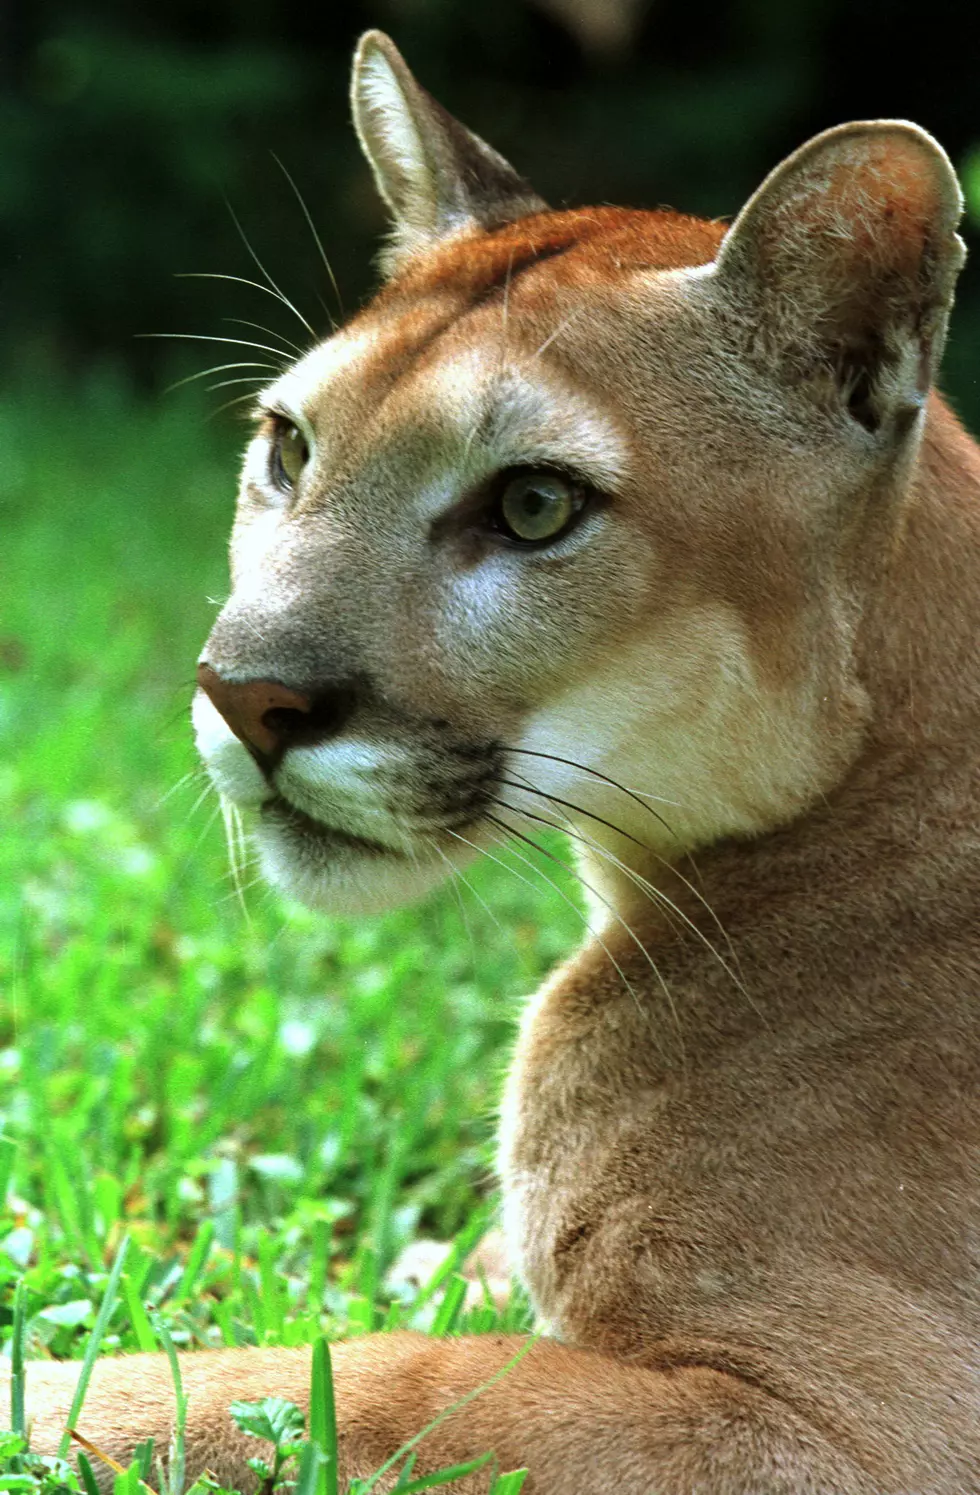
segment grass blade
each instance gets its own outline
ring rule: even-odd
[[[145,1352],[154,1352],[157,1348],[157,1340],[136,1286],[129,1274],[125,1274],[122,1279],[122,1289],[139,1350]]]
[[[27,1434],[25,1410],[25,1381],[26,1295],[26,1283],[21,1277],[15,1290],[13,1316],[13,1333],[11,1349],[12,1366],[10,1391],[11,1395],[11,1429],[19,1437],[26,1439]]]
[[[367,1479],[358,1486],[358,1495],[370,1495],[380,1480],[403,1458],[419,1445],[421,1441],[444,1421],[491,1388],[512,1370],[529,1352],[537,1342],[541,1335],[535,1335],[528,1338],[516,1354],[488,1379],[444,1409],[423,1428],[398,1449]]]
[[[518,1495],[522,1489],[529,1472],[526,1468],[499,1475],[495,1478],[488,1495]]]
[[[311,1372],[310,1417],[309,1433],[311,1442],[322,1455],[324,1461],[318,1466],[315,1484],[315,1495],[338,1495],[338,1461],[336,1412],[331,1358],[327,1340],[321,1336],[316,1342],[313,1349]]]
[[[122,1474],[117,1475],[114,1481],[114,1495],[142,1495],[140,1488],[140,1469],[134,1460],[125,1470]]]
[[[101,1495],[97,1481],[89,1458],[83,1451],[79,1450],[76,1455],[79,1472],[86,1495]]]
[[[447,1279],[471,1253],[486,1233],[490,1224],[490,1213],[486,1210],[479,1210],[470,1220],[464,1228],[456,1237],[449,1252],[424,1285],[411,1305],[412,1313],[427,1304]]]
[[[16,1145],[11,1138],[0,1135],[0,1210],[4,1206],[13,1169]]]
[[[176,1290],[175,1299],[179,1304],[192,1296],[199,1276],[207,1262],[216,1229],[212,1221],[206,1220],[197,1233],[186,1263],[183,1274]]]
[[[431,1334],[436,1337],[443,1337],[451,1333],[457,1322],[464,1305],[468,1287],[467,1280],[456,1274],[450,1280],[432,1326]]]
[[[308,1441],[301,1452],[294,1495],[320,1495],[323,1477],[326,1471],[327,1460],[322,1450],[312,1441]]]
[[[97,1318],[89,1339],[65,1428],[58,1447],[58,1458],[66,1458],[70,1446],[71,1432],[79,1418],[95,1362],[117,1301],[121,1277],[129,1246],[129,1235],[123,1237],[113,1263]]]
[[[494,1456],[491,1451],[471,1461],[446,1468],[402,1485],[395,1486],[400,1495],[411,1495],[443,1485],[477,1472],[491,1462]]]
[[[179,1361],[175,1347],[161,1315],[155,1313],[152,1319],[153,1327],[168,1358],[175,1395],[176,1418],[170,1453],[167,1482],[169,1495],[183,1495],[185,1468],[185,1439],[187,1400],[183,1387]]]
[[[145,1483],[151,1475],[154,1449],[154,1438],[151,1436],[145,1440],[137,1444],[133,1452],[133,1458],[139,1469],[140,1479]]]

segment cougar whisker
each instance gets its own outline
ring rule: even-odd
[[[711,954],[752,1007],[756,1007],[737,969],[733,968],[714,944],[682,908],[661,889],[592,837],[572,827],[565,816],[561,818],[564,823],[548,820],[523,808],[520,812],[527,818],[558,830],[563,834],[579,842],[617,868],[665,914],[673,928],[678,929],[677,921],[690,930]],[[714,918],[713,910],[694,888],[694,894]]]
[[[530,363],[537,361],[544,353],[570,325],[582,315],[581,308],[578,308],[562,321],[542,343],[528,361]]]
[[[334,272],[327,256],[322,242],[306,203],[290,172],[274,151],[269,153],[285,177],[295,196],[310,230],[337,300],[338,309],[342,319],[346,316],[339,288]],[[337,325],[328,311],[332,332]]]
[[[552,861],[578,880],[582,887],[607,908],[615,920],[629,936],[647,961],[663,993],[675,1024],[683,1062],[683,1036],[679,1013],[669,988],[655,960],[627,920],[617,911],[612,903],[587,882],[575,868],[522,832],[489,814],[484,817],[526,844],[541,855]],[[504,809],[517,814],[523,813],[505,802],[497,800],[497,804]]]
[[[212,392],[227,387],[244,384],[250,384],[255,391],[266,382],[257,376],[251,375],[218,381],[205,387],[206,392]]]
[[[447,869],[448,882],[457,905],[470,948],[471,958],[475,969],[478,963],[477,951],[471,921],[463,899],[459,884],[458,870],[444,851],[439,846],[433,848],[445,862]]]
[[[209,780],[202,788],[194,802],[190,807],[185,816],[185,823],[190,821],[208,798],[212,791],[213,786]]]
[[[179,777],[171,787],[160,796],[156,802],[155,809],[161,809],[178,793],[188,785],[195,781],[205,783],[210,789],[210,782],[204,769],[200,767],[189,770]]]
[[[224,402],[211,412],[208,418],[210,420],[216,419],[220,414],[227,410],[246,403],[250,404],[251,410],[248,418],[254,419],[256,412],[256,399],[253,391]]]
[[[306,350],[283,334],[274,329],[245,318],[228,316],[221,320],[231,324],[243,325],[262,332],[277,339],[286,346],[284,350],[290,351],[298,357],[302,357]]]
[[[246,864],[245,854],[246,844],[240,809],[226,795],[219,795],[220,810],[224,828],[231,875],[237,897],[247,923],[251,921],[245,901],[242,873]]]
[[[261,283],[242,276],[213,272],[176,272],[175,278],[195,278],[218,279],[245,285],[272,297],[290,310],[295,311],[285,297]]]
[[[514,806],[500,799],[493,801],[501,806],[521,815],[526,819],[558,832],[562,835],[575,840],[602,855],[613,864],[619,866],[628,877],[641,883],[646,881],[618,859],[607,853],[602,844],[577,831],[572,825],[569,819],[558,811],[559,819],[551,819],[522,807]],[[650,901],[659,901],[659,890],[652,884],[648,884]]]
[[[695,883],[682,872],[678,866],[646,843],[637,840],[636,844],[646,851],[662,866],[669,870],[702,906],[715,925],[724,941],[733,964],[737,970],[740,965],[739,959],[728,931],[712,906]],[[606,775],[569,759],[558,758],[554,755],[534,752],[530,750],[507,748],[507,752],[519,752],[546,758],[552,758],[571,767],[579,768],[585,773],[606,783],[624,793],[660,821],[671,834],[676,834],[666,821],[639,798],[640,792],[628,789]],[[547,799],[553,798],[549,792],[541,789],[529,780],[524,780],[522,787]],[[590,818],[597,819],[582,807],[567,802],[570,807]],[[693,857],[688,853],[685,858],[689,863],[694,874],[698,875]],[[619,827],[610,826],[626,839],[634,839]],[[661,800],[664,804],[673,802]]]
[[[193,851],[197,852],[214,825],[220,814],[220,804],[217,797],[194,843]],[[202,795],[196,803],[191,813],[195,813],[206,797]],[[192,814],[188,814],[185,823],[190,820]]]
[[[314,340],[318,341],[316,331],[293,303],[284,293],[272,277],[251,244],[230,202],[225,198],[226,205],[238,233],[247,251],[267,283],[283,302],[294,314]]]
[[[175,381],[164,389],[164,393],[168,394],[186,385],[214,374],[236,369],[249,368],[266,370],[274,374],[278,373],[278,367],[263,361],[235,361],[201,370]]]
[[[246,882],[238,884],[232,891],[223,893],[217,901],[223,906],[236,902],[243,909],[247,923],[252,924],[251,916],[243,902],[245,896],[251,894],[265,883],[261,871]]]
[[[587,917],[557,883],[527,858],[520,855],[509,843],[512,834],[505,825],[506,838],[494,837],[495,844],[516,856],[549,886],[570,907],[602,949],[625,986],[638,1010],[643,1011],[635,990],[625,972],[600,935],[592,931]],[[535,888],[531,880],[497,856],[459,832],[449,830],[448,834],[512,875],[534,892]],[[493,821],[499,826],[501,822]]]
[[[243,339],[203,334],[191,334],[171,332],[152,332],[136,334],[139,338],[204,341],[210,341],[228,344],[239,347],[256,349],[267,352],[281,358],[286,357],[283,349]],[[281,364],[277,367],[281,370],[285,365]]]
[[[461,869],[455,866],[444,850],[434,840],[432,845],[449,869],[451,876],[451,884],[459,900],[460,907],[472,942],[472,933],[463,901],[456,883],[460,882],[464,885],[490,919],[497,930],[506,938],[506,932],[490,907],[473,886]]]
[[[640,797],[639,793],[628,788],[604,773],[574,760],[554,754],[503,744],[503,750],[507,753],[513,753],[540,758],[564,764],[606,784],[631,798],[643,809],[657,820],[670,835],[677,835],[666,820]],[[647,796],[667,805],[676,805],[675,801],[666,800],[656,796]]]
[[[503,778],[498,781],[502,786],[533,793],[555,804],[571,810],[603,825],[618,835],[644,850],[651,850],[636,837],[601,816],[551,793],[540,789],[530,783],[517,783]]]

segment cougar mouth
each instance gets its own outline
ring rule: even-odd
[[[292,804],[281,795],[277,795],[261,804],[260,813],[263,820],[271,820],[303,839],[314,842],[320,849],[339,848],[352,850],[364,855],[404,857],[404,853],[392,845],[383,843],[346,831],[318,819]]]
[[[478,854],[479,824],[497,797],[503,762],[498,743],[446,742],[448,723],[389,733],[290,748],[270,783],[204,696],[199,694],[194,716],[201,754],[219,794],[252,818],[252,844],[264,877],[285,896],[338,915],[381,912],[422,896],[437,887],[458,864]]]
[[[443,850],[432,831],[418,827],[394,841],[382,840],[324,821],[277,793],[265,800],[258,810],[255,843],[265,877],[285,895],[332,914],[349,915],[383,912],[428,893],[443,882],[452,863],[460,859],[456,840]],[[397,824],[392,826],[393,838],[398,836]]]

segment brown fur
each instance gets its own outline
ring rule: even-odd
[[[446,181],[459,140],[400,73],[389,42],[368,38],[363,51],[383,89],[363,136],[387,199],[407,213],[395,277],[347,333],[269,393],[308,420],[320,454],[281,518],[266,481],[267,432],[248,461],[233,551],[236,589],[205,650],[209,666],[233,682],[270,677],[311,695],[341,682],[356,706],[324,748],[336,779],[292,748],[270,775],[277,791],[348,835],[343,847],[285,830],[268,855],[275,876],[312,899],[403,896],[396,864],[405,805],[458,861],[448,824],[485,836],[481,794],[515,761],[508,744],[547,742],[631,787],[676,786],[670,807],[639,801],[586,774],[569,818],[604,927],[529,1005],[504,1099],[501,1149],[505,1230],[550,1336],[423,1441],[420,1470],[495,1450],[503,1468],[529,1466],[528,1495],[817,1495],[965,1495],[980,1488],[980,933],[980,663],[980,452],[929,388],[960,257],[952,231],[959,200],[938,148],[910,126],[855,126],[817,138],[769,179],[730,231],[676,216],[607,209],[527,215],[526,187],[491,163],[485,203],[471,169],[483,143],[461,145],[460,182]],[[479,524],[481,482],[470,451],[502,439],[491,395],[508,378],[548,439],[615,468],[610,503],[566,549],[506,566]],[[505,1368],[521,1344],[496,1337],[436,1341],[404,1333],[335,1347],[344,1478],[368,1473],[426,1422]],[[241,1481],[246,1444],[228,1431],[227,1403],[274,1393],[305,1401],[309,1362],[302,1351],[221,1352],[187,1358],[191,1466]],[[148,1433],[165,1443],[172,1416],[167,1366],[156,1356],[99,1363],[83,1431],[121,1456]],[[218,784],[244,804],[270,789],[204,704],[201,745]],[[38,1446],[56,1442],[75,1367],[36,1364],[29,1379]],[[380,751],[369,798],[341,750],[356,741]],[[447,470],[457,486],[436,517],[418,507]],[[456,593],[486,599],[472,634]],[[389,853],[356,851],[372,826]],[[486,1475],[454,1488],[485,1491]]]

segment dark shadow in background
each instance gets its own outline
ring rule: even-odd
[[[772,165],[814,131],[850,118],[911,117],[935,133],[971,183],[980,177],[980,98],[977,87],[980,35],[975,2],[892,0],[888,7],[845,0],[733,0],[732,4],[626,0],[620,27],[605,24],[623,0],[340,0],[294,6],[269,0],[98,0],[85,6],[63,0],[9,0],[0,13],[0,231],[7,242],[1,288],[6,368],[58,381],[110,363],[146,390],[203,363],[208,346],[138,341],[140,331],[264,337],[221,320],[240,316],[304,338],[268,295],[220,282],[175,280],[180,270],[256,275],[221,198],[228,197],[265,265],[320,332],[339,311],[303,216],[269,151],[275,151],[300,185],[329,253],[348,313],[373,285],[372,257],[384,222],[349,126],[346,95],[351,47],[361,29],[375,24],[391,31],[423,82],[451,109],[508,155],[553,204],[614,201],[649,207],[665,204],[710,216],[731,215]],[[965,274],[944,381],[967,420],[980,424],[980,264]]]

